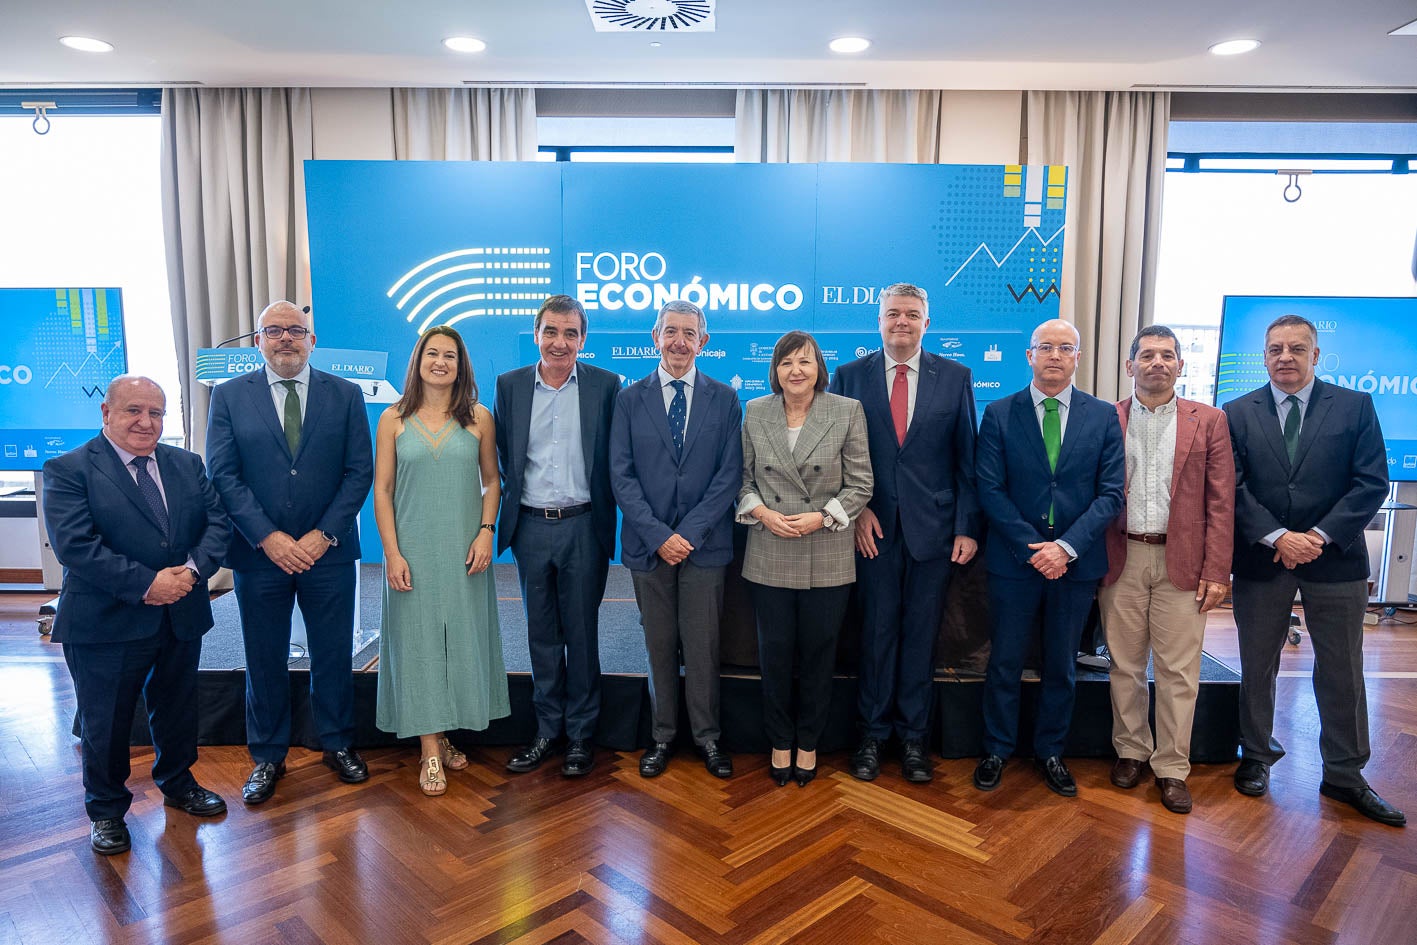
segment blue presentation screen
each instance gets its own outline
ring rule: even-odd
[[[1417,332],[1417,298],[1266,296],[1225,296],[1223,304],[1215,403],[1221,405],[1269,382],[1262,355],[1266,327],[1280,315],[1296,314],[1313,321],[1318,331],[1319,361],[1315,371],[1322,381],[1371,393],[1387,447],[1389,476],[1392,481],[1417,481]]]
[[[95,436],[101,427],[100,405],[109,382],[127,370],[120,288],[55,288],[0,288],[0,324],[6,329],[0,336],[0,469],[11,471],[37,471],[47,459],[62,454]]]
[[[466,338],[480,385],[489,392],[495,375],[535,360],[532,319],[542,299],[555,292],[576,296],[587,308],[589,325],[583,359],[632,381],[649,374],[657,360],[649,333],[657,310],[666,298],[686,298],[705,309],[710,337],[699,366],[749,399],[769,392],[768,365],[774,341],[791,328],[815,332],[830,368],[878,349],[878,291],[885,284],[907,280],[928,289],[931,321],[925,347],[971,367],[979,406],[1026,386],[1030,376],[1024,351],[1033,326],[1058,314],[1067,168],[1060,166],[832,164],[697,165],[479,162],[311,162],[305,164],[314,316],[320,345],[388,351],[392,383],[402,388],[404,366],[420,331],[434,324],[454,325]]]

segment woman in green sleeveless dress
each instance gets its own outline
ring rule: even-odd
[[[401,737],[420,737],[419,786],[426,795],[440,795],[447,789],[445,770],[466,768],[467,757],[452,745],[444,733],[454,729],[485,729],[491,719],[509,715],[510,709],[500,638],[495,584],[490,566],[500,490],[492,414],[477,401],[477,388],[464,343],[455,329],[440,325],[423,333],[410,359],[403,398],[383,412],[378,425],[374,492],[375,514],[384,550],[386,585],[384,589],[376,725]]]

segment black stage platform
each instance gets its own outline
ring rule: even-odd
[[[596,741],[605,748],[629,751],[649,744],[650,714],[643,638],[628,571],[614,566],[601,612],[602,711]],[[200,738],[203,744],[244,744],[244,663],[234,595],[227,594],[212,602],[217,624],[204,640],[201,674]],[[496,565],[503,643],[512,707],[511,717],[495,720],[486,732],[460,732],[457,741],[473,744],[522,744],[535,735],[525,629],[514,565]],[[764,752],[768,748],[761,731],[760,683],[755,664],[726,662],[752,652],[741,615],[734,621],[725,619],[724,660],[721,697],[721,723],[725,747],[734,752]],[[1206,654],[1204,660],[1190,757],[1197,763],[1223,763],[1236,759],[1239,673]],[[943,666],[937,669],[933,746],[946,758],[977,756],[981,751],[983,678]],[[1065,754],[1076,757],[1111,757],[1111,713],[1106,673],[1078,668],[1076,708]],[[393,745],[398,740],[374,727],[377,676],[374,671],[361,671],[377,653],[376,642],[361,647],[354,655],[358,747]],[[847,671],[838,672],[828,724],[820,748],[828,752],[854,748],[856,679]],[[300,660],[292,662],[293,743],[318,749],[308,707],[308,673]],[[374,564],[362,566],[361,635],[369,635],[379,624],[382,569]],[[1038,683],[1024,681],[1021,733],[1030,732],[1037,701]],[[844,631],[839,667],[854,665],[854,632]],[[135,718],[134,744],[148,743],[144,713]],[[1027,752],[1028,737],[1024,734],[1021,751]],[[735,606],[731,587],[728,606]]]

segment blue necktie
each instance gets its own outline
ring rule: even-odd
[[[686,385],[683,380],[673,380],[669,382],[675,391],[668,410],[668,419],[671,435],[676,451],[676,458],[682,457],[687,409],[687,401],[684,389]]]
[[[167,534],[169,527],[168,512],[157,484],[148,471],[149,456],[137,456],[129,464],[135,472],[137,486],[154,515],[163,534]]]

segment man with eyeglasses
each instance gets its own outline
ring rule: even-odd
[[[985,556],[994,629],[984,696],[984,755],[974,774],[974,786],[986,792],[998,786],[1006,761],[1016,748],[1023,664],[1034,634],[1041,634],[1040,692],[1032,742],[1035,763],[1049,789],[1065,797],[1077,796],[1076,783],[1061,758],[1073,713],[1075,653],[1099,581],[1108,571],[1104,533],[1122,506],[1125,470],[1122,434],[1114,405],[1077,390],[1072,384],[1080,354],[1080,336],[1072,324],[1057,318],[1035,328],[1027,354],[1034,378],[1029,387],[986,407],[977,443],[977,483],[979,502],[990,524]]]
[[[276,301],[260,313],[255,334],[266,368],[216,387],[212,394],[207,437],[209,473],[236,528],[227,564],[233,571],[247,662],[247,742],[255,765],[242,790],[247,805],[269,800],[283,774],[291,735],[291,700],[287,666],[293,608],[298,603],[306,623],[310,664],[311,709],[325,762],[347,784],[367,780],[367,767],[354,748],[354,708],[351,657],[359,546],[355,519],[373,484],[371,439],[362,394],[355,384],[308,366],[316,338],[308,315],[289,301]]]

